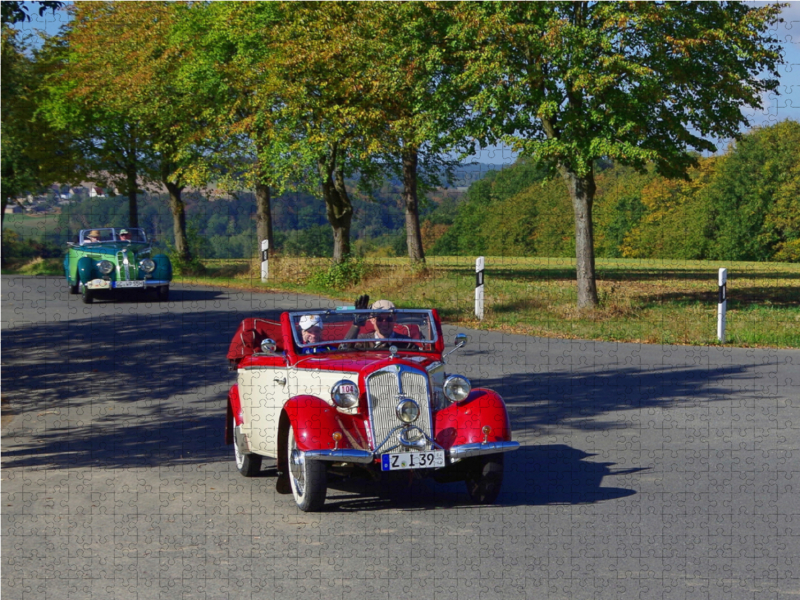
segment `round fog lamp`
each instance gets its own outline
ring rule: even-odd
[[[98,269],[102,275],[108,275],[113,272],[114,268],[114,264],[107,260],[103,260],[98,263]]]
[[[419,406],[413,399],[403,399],[398,404],[396,408],[396,414],[398,418],[405,423],[412,423],[418,419],[420,412]]]
[[[333,401],[338,407],[347,409],[352,408],[358,405],[359,395],[359,388],[354,382],[347,380],[341,380],[333,385],[331,392],[331,397]]]
[[[146,273],[152,273],[156,267],[155,262],[151,259],[147,258],[140,261],[140,268]]]
[[[452,402],[459,402],[467,398],[471,390],[471,384],[465,377],[458,375],[452,375],[446,379],[443,387],[443,391],[446,397]]]

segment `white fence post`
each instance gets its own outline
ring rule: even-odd
[[[725,343],[726,316],[727,306],[727,269],[723,268],[719,268],[718,282],[719,290],[718,303],[717,336],[720,343]]]
[[[476,276],[475,299],[475,315],[479,320],[483,320],[484,316],[484,257],[478,257],[476,261]]]
[[[269,244],[268,240],[263,240],[261,243],[261,281],[266,282],[268,278],[268,250]]]

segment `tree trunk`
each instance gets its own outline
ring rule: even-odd
[[[410,260],[415,263],[425,263],[424,248],[423,249],[419,220],[417,189],[417,177],[418,153],[415,148],[405,150],[402,157],[403,163],[403,171],[404,189],[403,194],[405,206],[405,218],[408,255]]]
[[[256,206],[257,210],[256,214],[257,234],[257,254],[260,255],[261,249],[261,242],[266,239],[268,242],[268,248],[269,256],[273,256],[275,252],[273,236],[273,231],[271,215],[271,207],[270,203],[271,199],[269,185],[259,180],[255,186]]]
[[[566,167],[559,168],[563,178],[567,185],[570,196],[572,200],[575,218],[576,240],[576,262],[578,293],[578,308],[595,308],[599,305],[596,286],[592,214],[592,208],[596,189],[593,171],[589,172],[586,176],[581,177]]]
[[[353,210],[351,202],[345,186],[343,173],[337,165],[337,145],[334,144],[328,156],[321,158],[318,162],[319,169],[322,180],[322,188],[323,196],[326,206],[326,213],[333,230],[334,245],[333,252],[333,262],[339,265],[350,253],[350,233]]]
[[[164,181],[169,193],[170,208],[173,218],[173,228],[175,240],[175,246],[176,258],[181,261],[187,263],[191,261],[192,257],[187,238],[186,231],[186,219],[185,206],[182,200],[181,195],[183,187],[167,181]]]
[[[127,191],[129,206],[129,227],[138,227],[138,215],[137,192],[137,170],[135,165],[128,165],[126,174],[127,182]]]

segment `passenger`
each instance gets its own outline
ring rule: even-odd
[[[122,229],[119,233],[119,237],[121,241],[132,241],[130,232],[126,229]]]
[[[323,324],[320,315],[303,315],[298,322],[300,328],[301,340],[303,344],[314,344],[322,341]],[[334,350],[337,348],[328,344],[323,346],[313,346],[301,348],[300,354],[312,354]]]

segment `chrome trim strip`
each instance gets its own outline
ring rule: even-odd
[[[234,435],[236,439],[236,443],[239,449],[240,453],[244,454],[248,454],[252,453],[250,448],[249,441],[246,434],[241,431],[241,425],[236,425],[234,428]]]
[[[375,458],[371,452],[367,451],[351,449],[340,449],[336,450],[316,450],[306,451],[304,454],[305,459],[311,460],[367,464],[371,463]]]
[[[506,452],[516,450],[520,447],[520,443],[512,441],[503,441],[499,442],[490,442],[485,444],[479,443],[472,443],[452,447],[449,451],[449,455],[451,459],[458,459],[475,456]]]

